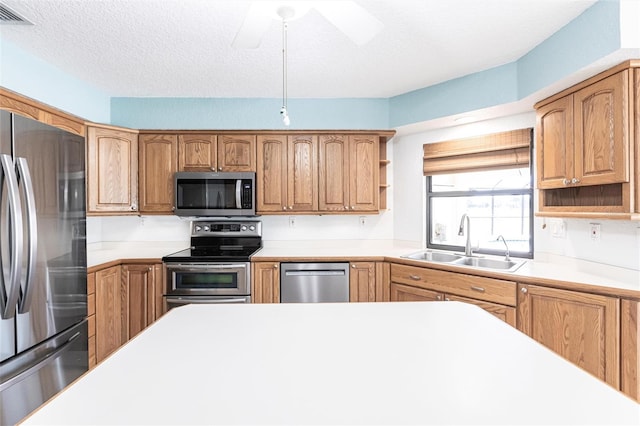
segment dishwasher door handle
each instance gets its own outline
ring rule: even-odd
[[[286,276],[345,276],[345,270],[289,270],[284,272]]]

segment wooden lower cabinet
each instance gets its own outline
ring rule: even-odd
[[[624,393],[640,402],[640,301],[622,299],[621,304],[621,378],[620,389]]]
[[[251,293],[252,303],[280,303],[280,270],[278,262],[256,262],[252,264],[252,288]]]
[[[375,262],[351,262],[349,272],[349,302],[376,302],[376,277]]]
[[[132,338],[156,320],[156,310],[161,309],[161,305],[157,306],[157,293],[163,291],[157,289],[162,284],[157,282],[154,265],[142,264],[123,264],[122,269],[123,320],[125,327],[125,341]]]
[[[618,298],[532,285],[518,284],[518,292],[517,325],[518,329],[575,364],[616,388],[620,387],[620,302]]]
[[[148,264],[144,263],[125,263],[88,273],[87,283],[89,326],[89,365],[93,367],[161,316],[165,312],[162,300],[163,286],[162,267],[161,263]],[[96,313],[91,314],[92,310]]]
[[[456,301],[473,304],[480,307],[505,322],[514,327],[516,326],[516,309],[512,307],[465,297],[458,296],[427,289],[400,284],[391,282],[391,301]]]
[[[123,337],[122,316],[121,275],[121,267],[118,265],[95,272],[95,284],[96,316],[95,320],[96,324],[96,332],[95,336],[96,344],[96,362],[99,363],[124,343]]]

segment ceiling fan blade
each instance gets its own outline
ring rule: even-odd
[[[364,45],[372,39],[383,29],[384,24],[359,5],[352,1],[328,1],[314,3],[314,8],[330,22],[349,37],[352,41],[358,45]]]
[[[270,27],[272,23],[273,19],[269,13],[264,11],[266,5],[259,2],[253,2],[249,9],[242,25],[238,31],[232,43],[232,48],[245,49],[254,49],[260,46],[263,37]]]

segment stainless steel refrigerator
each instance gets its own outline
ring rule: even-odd
[[[88,370],[88,346],[86,268],[85,147],[84,138],[7,111],[0,111],[0,326],[0,425],[15,424]]]

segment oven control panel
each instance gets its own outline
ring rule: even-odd
[[[261,222],[254,220],[244,220],[240,221],[193,221],[191,224],[191,237],[204,236],[217,236],[240,237],[250,236],[259,237],[261,236]]]

